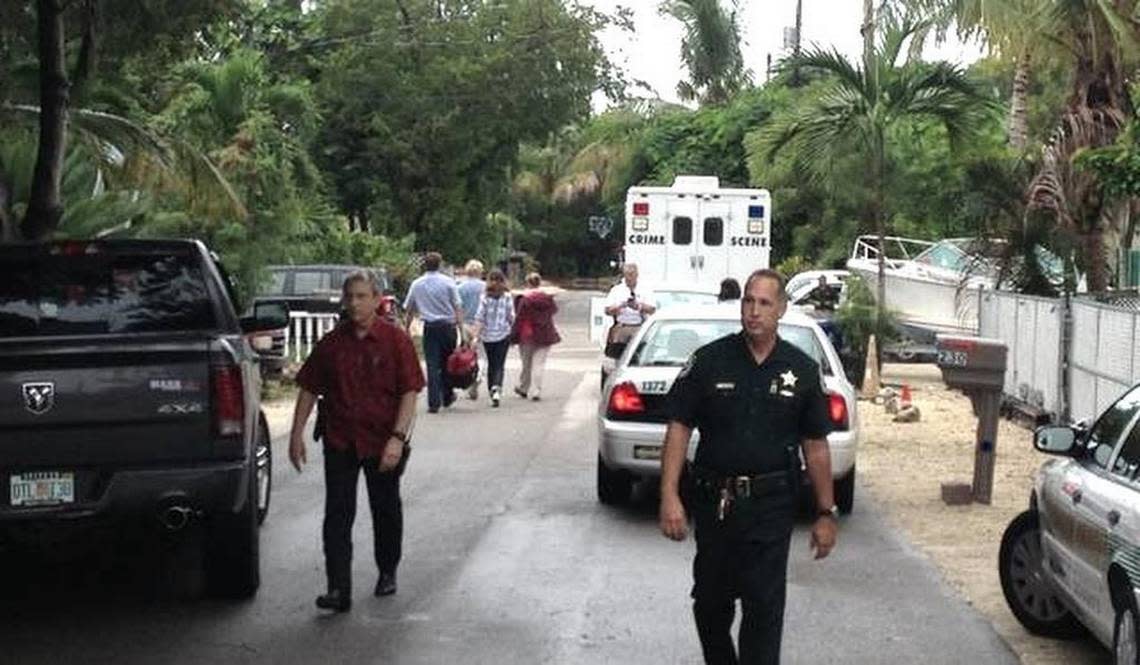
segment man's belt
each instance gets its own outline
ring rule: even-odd
[[[780,471],[758,474],[728,475],[694,467],[693,472],[694,483],[699,489],[711,491],[718,494],[722,492],[733,498],[746,498],[770,494],[786,490],[790,487],[789,478],[787,471]]]

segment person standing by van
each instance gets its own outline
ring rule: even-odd
[[[610,289],[606,299],[605,313],[614,318],[614,323],[607,336],[607,356],[613,357],[616,349],[625,345],[645,320],[656,311],[656,300],[652,290],[640,288],[638,282],[638,266],[633,263],[625,263],[623,267],[623,280]]]
[[[493,407],[500,407],[505,362],[510,343],[510,336],[515,317],[514,303],[511,297],[505,275],[498,269],[489,272],[486,292],[473,319],[473,336],[482,340],[488,364],[487,381],[490,400]]]

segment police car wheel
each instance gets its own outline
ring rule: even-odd
[[[1137,614],[1134,602],[1130,599],[1123,601],[1121,609],[1117,609],[1114,626],[1113,653],[1115,665],[1137,665],[1140,661],[1140,652],[1138,634]]]
[[[850,514],[853,510],[855,488],[856,468],[853,466],[849,472],[838,480],[834,481],[834,493],[836,504],[841,514]]]
[[[1064,604],[1046,576],[1044,554],[1042,549],[1038,512],[1031,510],[1022,513],[1013,519],[1003,534],[999,555],[999,573],[1003,594],[1011,611],[1021,624],[1032,633],[1043,636],[1058,638],[1074,638],[1084,634],[1084,628]]]
[[[628,473],[618,470],[608,469],[599,453],[597,461],[597,495],[600,502],[606,505],[620,505],[629,501],[632,491],[633,479]]]

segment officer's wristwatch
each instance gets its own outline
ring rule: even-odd
[[[399,440],[406,445],[409,443],[409,438],[407,434],[403,432],[393,430],[390,435],[391,438],[395,438]]]
[[[820,509],[817,513],[817,517],[830,517],[833,519],[838,520],[839,512],[838,506],[833,504],[830,508],[826,509]]]

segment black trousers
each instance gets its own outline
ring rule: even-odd
[[[447,359],[456,348],[456,325],[452,322],[424,323],[422,343],[427,370],[428,404],[430,409],[437,409],[442,405],[451,404],[453,387],[446,369]]]
[[[496,342],[483,342],[488,362],[488,370],[487,377],[489,389],[498,388],[502,387],[503,383],[505,363],[510,344],[509,338]]]
[[[789,492],[776,495],[734,500],[724,520],[717,519],[716,501],[707,497],[694,497],[693,504],[697,552],[694,562],[693,611],[706,665],[779,665],[786,593],[787,562],[794,515],[794,500]],[[738,597],[741,602],[742,618],[739,631],[739,654],[734,645],[731,632]]]
[[[394,573],[401,557],[403,519],[399,483],[410,453],[410,447],[406,447],[403,458],[394,470],[384,473],[379,470],[379,460],[375,458],[360,459],[354,450],[343,451],[333,449],[326,445],[324,449],[326,494],[325,513],[323,525],[323,541],[329,590],[338,589],[350,596],[352,587],[352,528],[356,512],[358,477],[363,467],[372,516],[374,555],[378,571],[386,573]]]

